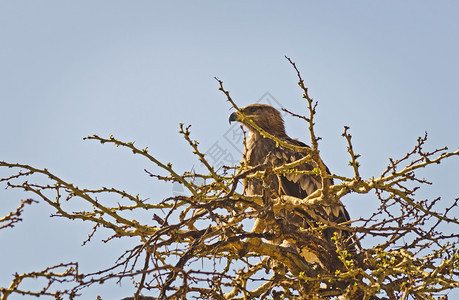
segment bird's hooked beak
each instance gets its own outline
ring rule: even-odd
[[[231,122],[235,121],[239,121],[240,119],[237,113],[238,112],[233,112],[229,117],[229,122],[231,125]]]

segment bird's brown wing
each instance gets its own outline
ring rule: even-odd
[[[322,180],[320,176],[313,174],[296,174],[293,172],[278,176],[278,181],[280,185],[280,189],[281,193],[287,195],[302,199],[306,197],[322,187]],[[310,208],[302,210],[308,217],[314,219],[311,221],[317,221],[317,215],[326,220],[338,223],[344,222],[350,220],[349,214],[341,203],[336,203],[334,204],[329,204],[319,205],[312,210]],[[304,157],[304,153],[298,152],[281,146],[279,147],[273,147],[269,156],[271,164],[276,167],[291,163]],[[308,161],[294,168],[299,171],[311,171],[318,166],[314,161]],[[285,141],[297,146],[308,147],[307,145],[297,140],[289,139]],[[329,172],[328,167],[326,172]]]

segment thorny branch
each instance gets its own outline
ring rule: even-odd
[[[5,216],[0,218],[0,229],[3,229],[7,227],[14,227],[14,224],[19,222],[22,221],[21,215],[23,211],[24,206],[27,204],[29,205],[33,203],[37,203],[38,202],[32,199],[25,199],[27,200],[22,200],[20,205],[19,205],[15,211],[10,213]]]
[[[74,263],[70,263],[66,264],[61,264],[51,267],[49,267],[42,271],[20,274],[15,273],[14,279],[8,288],[4,288],[0,287],[0,300],[5,300],[13,293],[22,295],[39,296],[53,296],[57,299],[62,299],[61,296],[66,294],[73,298],[78,295],[69,290],[61,290],[51,291],[52,285],[57,285],[69,282],[74,282],[78,283],[80,279],[80,275],[78,273],[78,264]],[[35,279],[38,278],[45,278],[47,281],[47,285],[43,287],[40,291],[32,291],[19,289],[19,285],[26,279]]]
[[[17,274],[9,287],[0,289],[0,299],[5,299],[14,294],[75,298],[88,286],[114,279],[118,282],[127,279],[135,282],[136,292],[129,299],[188,299],[192,298],[217,299],[289,299],[310,298],[327,299],[338,296],[353,299],[433,299],[459,286],[459,266],[457,205],[459,198],[446,206],[438,198],[430,201],[417,199],[414,193],[423,185],[430,184],[427,180],[418,178],[416,172],[454,156],[459,156],[459,151],[449,152],[445,147],[428,152],[423,149],[427,136],[419,138],[413,150],[400,159],[390,159],[387,169],[380,175],[364,180],[359,173],[359,155],[355,153],[348,127],[344,128],[343,136],[346,140],[353,176],[328,175],[319,153],[318,140],[314,131],[314,121],[317,105],[308,94],[308,90],[295,63],[287,57],[297,74],[299,83],[308,107],[307,117],[288,112],[306,121],[311,136],[312,148],[292,146],[254,126],[262,134],[284,147],[305,153],[301,160],[276,168],[264,164],[245,170],[242,165],[215,170],[199,147],[199,143],[191,137],[190,126],[180,125],[180,132],[207,171],[202,173],[193,172],[177,173],[170,163],[163,163],[150,154],[147,148],[140,149],[131,142],[124,142],[112,136],[106,138],[95,135],[84,138],[127,149],[165,171],[165,176],[146,171],[149,176],[161,181],[181,183],[189,195],[174,196],[165,199],[143,198],[120,189],[103,187],[92,189],[81,188],[47,170],[20,163],[0,162],[0,167],[11,169],[11,175],[0,179],[8,188],[23,189],[54,207],[56,216],[93,223],[93,227],[85,244],[103,227],[112,232],[104,242],[110,242],[114,237],[136,239],[138,245],[125,251],[113,265],[87,274],[78,273],[78,264],[62,264],[37,272]],[[272,198],[267,189],[263,195],[247,196],[240,192],[241,181],[289,172],[306,160],[315,160],[319,170],[307,171],[322,176],[323,188],[302,199],[286,196]],[[328,201],[338,201],[352,193],[364,194],[368,201],[379,201],[379,208],[367,216],[339,224],[323,220],[316,227],[293,229],[279,222],[279,211],[314,213],[313,208],[324,204]],[[324,240],[320,232],[328,227],[355,233],[356,242],[366,246],[356,251],[337,234],[332,243]],[[0,219],[1,228],[8,227],[19,221],[23,206],[35,201],[28,198],[15,211]],[[28,291],[23,279],[45,277],[49,283],[40,291]],[[151,222],[142,223],[128,218],[128,213],[145,213],[151,214]],[[235,110],[241,111],[217,78],[219,88]],[[82,208],[79,212],[68,210],[67,203],[78,200]],[[37,176],[48,178],[49,184],[34,183]],[[293,241],[299,248],[295,249],[288,243],[275,243],[279,241]],[[58,288],[62,283],[73,283],[71,288]],[[335,179],[335,185],[327,184],[329,178]],[[196,178],[204,179],[204,183],[194,183]],[[315,258],[313,263],[306,256]],[[373,199],[367,196],[374,192]]]

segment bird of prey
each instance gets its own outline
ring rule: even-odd
[[[249,132],[244,149],[244,155],[248,168],[268,163],[273,167],[277,167],[294,162],[304,157],[305,153],[296,151],[279,145],[276,141],[264,136],[250,124],[252,122],[265,131],[281,141],[295,146],[308,147],[306,144],[291,138],[286,134],[283,120],[280,112],[271,106],[264,104],[252,104],[242,108],[241,111],[246,118],[244,119],[238,111],[230,114],[229,121],[239,121],[247,128]],[[274,174],[269,177],[269,186],[274,193],[273,197],[285,195],[303,199],[318,189],[322,188],[322,180],[320,176],[313,174],[300,174],[292,172],[284,174]],[[284,214],[285,222],[304,228],[314,227],[319,220],[318,216],[324,220],[339,223],[350,220],[349,214],[340,202],[332,205],[317,205],[312,212],[298,208],[296,214],[289,213]],[[255,178],[245,181],[245,195],[262,195],[264,187],[261,178]],[[311,171],[318,167],[316,163],[310,160],[294,168],[299,171]],[[328,227],[323,233],[328,241],[336,231]],[[299,222],[298,211],[301,217]]]

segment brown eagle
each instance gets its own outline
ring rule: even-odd
[[[264,104],[252,104],[242,108],[241,111],[246,118],[245,122],[239,112],[232,113],[229,118],[230,123],[233,121],[240,121],[249,131],[244,151],[244,157],[249,167],[254,167],[258,165],[269,163],[274,167],[278,167],[298,160],[305,156],[305,154],[276,144],[275,140],[262,136],[258,130],[251,126],[250,121],[254,122],[260,128],[282,141],[295,146],[308,147],[307,145],[295,139],[290,138],[285,131],[284,122],[279,111],[271,106]],[[299,174],[291,173],[283,175],[271,175],[269,179],[269,186],[277,196],[286,195],[302,199],[306,197],[321,187],[322,183],[320,176],[308,174]],[[288,213],[284,215],[285,221],[294,224],[298,227],[308,228],[315,225],[318,220],[317,215],[325,220],[337,223],[345,222],[350,220],[349,215],[341,202],[333,205],[319,205],[315,207],[313,213],[308,213],[300,208],[296,210],[296,214]],[[261,195],[263,190],[263,184],[261,179],[251,179],[246,181],[245,186],[246,195]],[[310,171],[317,167],[316,163],[312,161],[308,161],[294,168],[299,171]],[[325,237],[329,240],[336,230],[330,228],[323,231]],[[298,215],[301,215],[301,221],[298,221]],[[344,235],[349,237],[348,233]]]

